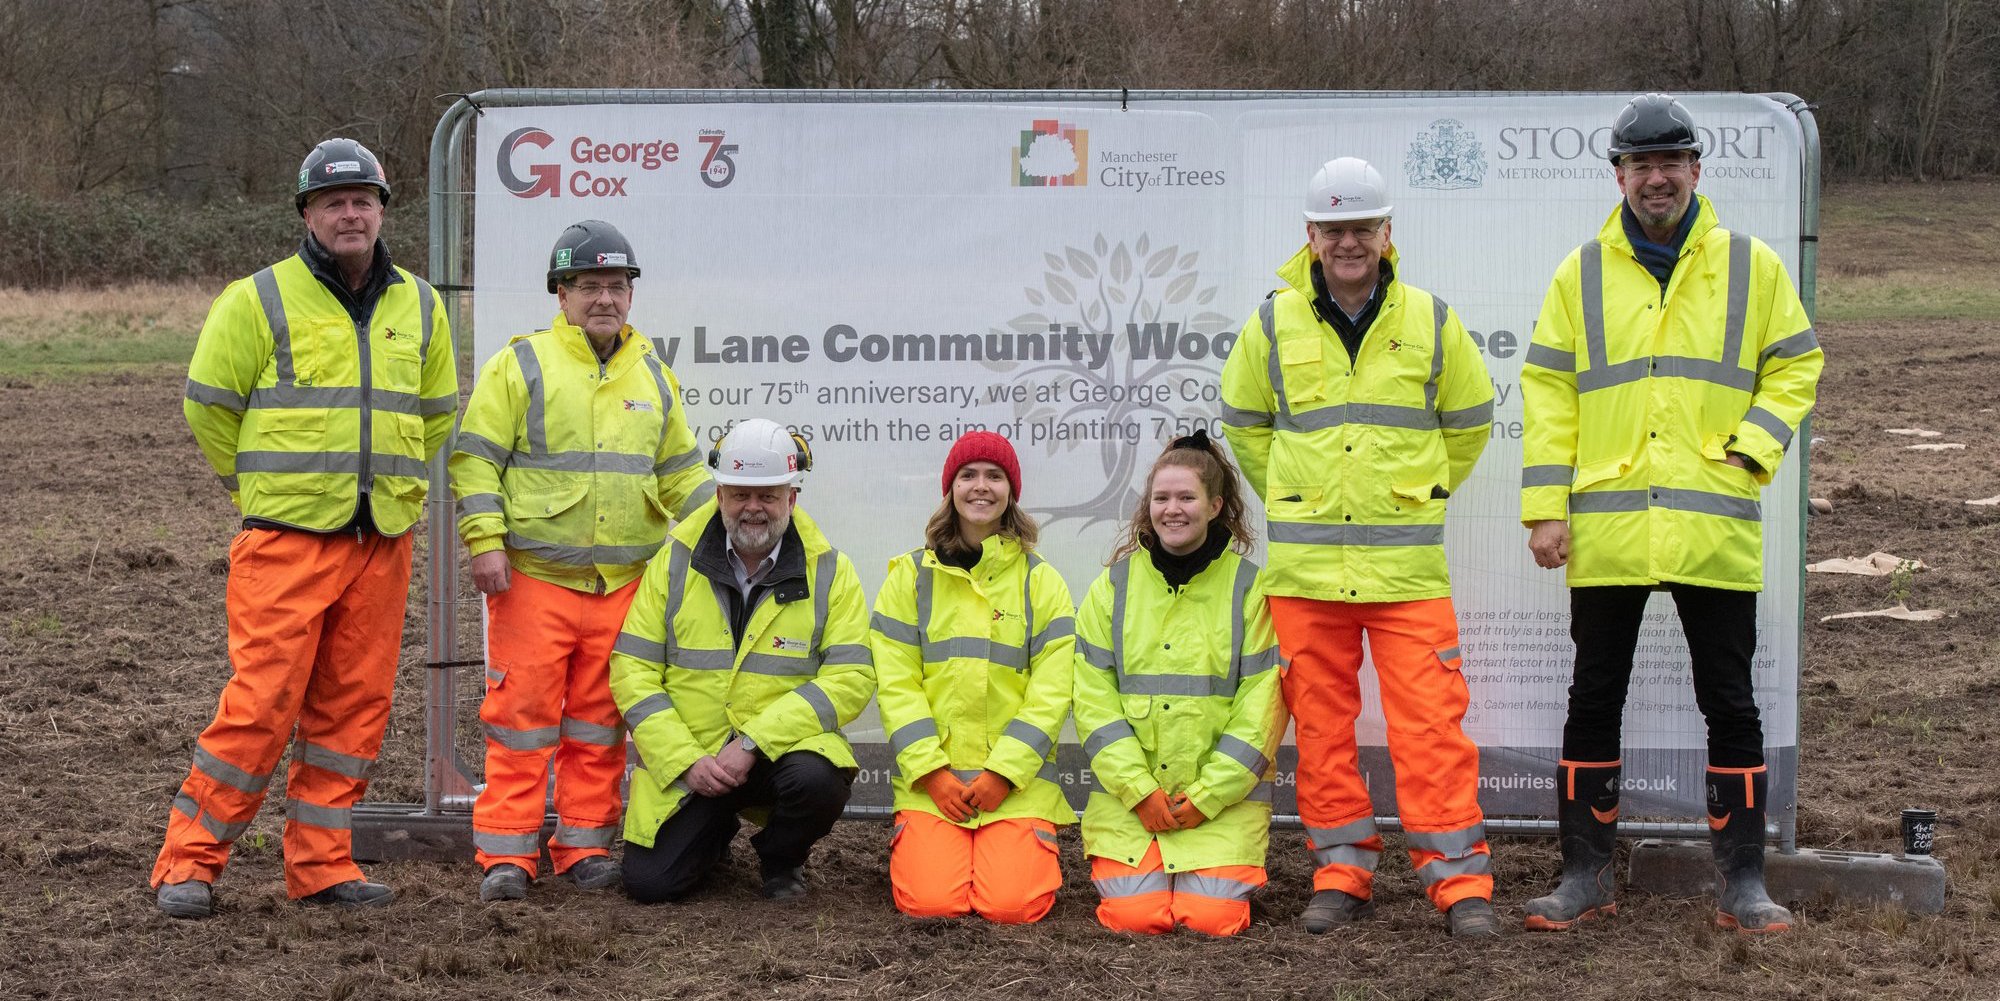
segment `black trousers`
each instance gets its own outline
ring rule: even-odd
[[[803,865],[813,844],[830,832],[850,797],[852,774],[816,753],[799,751],[783,755],[774,762],[758,758],[744,784],[720,797],[707,797],[689,793],[679,810],[662,824],[650,849],[626,842],[622,870],[626,892],[641,904],[682,900],[694,891],[722,859],[739,828],[739,811],[752,808],[769,809],[768,823],[750,839],[766,874]]]
[[[1669,583],[1690,651],[1695,698],[1707,725],[1708,762],[1713,767],[1746,768],[1764,764],[1761,723],[1755,700],[1751,666],[1755,648],[1756,593]],[[1579,587],[1571,589],[1572,636],[1577,652],[1563,741],[1562,757],[1572,761],[1603,762],[1621,757],[1621,725],[1644,608],[1653,588],[1644,585]]]

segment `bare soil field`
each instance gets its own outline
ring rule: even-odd
[[[1620,916],[1570,935],[1510,935],[1477,947],[1449,941],[1398,854],[1384,855],[1380,918],[1347,934],[1309,937],[1294,924],[1311,879],[1300,833],[1274,834],[1270,885],[1248,934],[1223,942],[1185,934],[1140,941],[1100,930],[1077,837],[1064,834],[1066,885],[1050,918],[1030,929],[902,918],[889,905],[884,826],[844,822],[817,852],[812,896],[790,907],[760,901],[747,845],[708,895],[687,906],[643,907],[546,879],[524,903],[481,905],[473,863],[383,863],[370,871],[400,891],[392,908],[364,913],[303,909],[284,900],[278,861],[283,771],[219,889],[220,915],[206,922],[171,921],[157,913],[145,882],[192,745],[227,674],[222,582],[235,513],[201,461],[179,413],[184,366],[150,352],[97,354],[62,342],[194,330],[212,289],[0,299],[0,755],[15,776],[0,783],[0,998],[553,998],[1308,997],[1332,999],[1671,998],[1951,999],[2000,997],[2000,787],[1987,732],[2000,706],[2000,507],[1964,503],[2000,493],[2000,314],[2000,185],[1966,184],[1920,188],[1854,186],[1830,192],[1822,241],[1820,338],[1830,359],[1812,427],[1811,492],[1835,505],[1809,525],[1808,560],[1885,551],[1926,561],[1910,604],[1952,613],[1937,623],[1819,617],[1889,605],[1885,579],[1815,574],[1807,582],[1799,841],[1808,847],[1897,851],[1899,808],[1922,803],[1942,810],[1938,849],[1952,880],[1944,916],[1809,901],[1798,933],[1759,941],[1713,930],[1709,903],[1623,893]],[[421,796],[424,606],[412,600],[398,706],[372,799],[411,801]],[[1497,904],[1513,923],[1558,867],[1551,842],[1496,841]],[[1932,428],[1964,450],[1914,451],[1884,428]]]

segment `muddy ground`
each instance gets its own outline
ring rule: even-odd
[[[1897,849],[1896,811],[1919,801],[1943,810],[1938,849],[1952,878],[1943,917],[1814,902],[1800,908],[1801,932],[1759,942],[1712,930],[1708,904],[1625,893],[1619,918],[1570,935],[1520,935],[1476,947],[1449,941],[1397,855],[1385,855],[1379,920],[1350,934],[1311,938],[1293,923],[1310,881],[1300,834],[1275,835],[1271,879],[1251,931],[1231,942],[1182,935],[1139,941],[1099,930],[1077,838],[1065,835],[1066,886],[1048,920],[1033,929],[900,918],[888,904],[884,827],[845,822],[819,850],[812,898],[792,907],[759,901],[746,849],[709,895],[689,906],[648,908],[548,881],[525,903],[482,906],[471,861],[373,866],[401,895],[394,907],[369,914],[300,909],[283,900],[277,844],[283,811],[268,809],[238,847],[214,921],[174,922],[156,913],[145,881],[192,744],[225,677],[223,555],[235,518],[180,421],[181,368],[158,364],[29,373],[0,381],[0,761],[8,763],[0,806],[0,998],[977,997],[1654,998],[1989,998],[2000,995],[2000,778],[1983,748],[2000,699],[1995,613],[2000,607],[2000,508],[1964,504],[2000,492],[1994,385],[2000,378],[2000,319],[1825,320],[1817,328],[1830,360],[1813,429],[1811,492],[1836,504],[1810,525],[1808,559],[1886,551],[1927,561],[1911,604],[1954,613],[1936,624],[1868,619],[1819,624],[1822,614],[1888,605],[1883,579],[1809,574],[1802,692],[1801,845],[1867,851]],[[1908,262],[1884,227],[1919,249],[1935,238],[1928,215],[1867,216],[1843,231],[1834,193],[1821,276],[1848,304]],[[423,605],[412,602],[398,709],[372,799],[413,800],[421,793]],[[1556,869],[1552,844],[1502,839],[1494,844],[1500,906],[1512,920]],[[1934,428],[1966,450],[1916,453],[1890,427]],[[1855,203],[1922,196],[1895,189],[1853,189]],[[1995,274],[2000,258],[1987,240],[1978,259],[1953,264]]]

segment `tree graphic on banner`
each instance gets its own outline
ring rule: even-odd
[[[1154,249],[1149,233],[1113,243],[1100,232],[1088,249],[1070,246],[1044,254],[1045,269],[1040,287],[1026,287],[1022,294],[1035,309],[1007,321],[1009,329],[1028,334],[1048,333],[1052,325],[1075,326],[1087,334],[1111,337],[1112,349],[1101,371],[1076,362],[1038,362],[1022,371],[1019,362],[986,362],[989,368],[1013,373],[1018,383],[1046,376],[1091,382],[1094,388],[1141,387],[1175,375],[1213,377],[1208,366],[1181,357],[1173,347],[1155,357],[1140,359],[1134,349],[1141,328],[1153,324],[1209,334],[1234,327],[1235,319],[1209,309],[1219,287],[1201,284],[1197,252],[1172,245]],[[1039,508],[1048,523],[1081,518],[1084,527],[1123,520],[1137,503],[1136,470],[1162,443],[1143,433],[1137,445],[1108,434],[1095,442],[1074,438],[1041,442],[1050,456],[1095,443],[1102,487],[1088,500]],[[1139,403],[1126,394],[1109,403],[1077,402],[1064,393],[1062,399],[1014,404],[1015,418],[1028,422],[1072,420],[1101,410],[1105,423],[1158,415],[1170,420],[1189,415],[1158,402]],[[1214,417],[1218,404],[1207,402],[1193,405],[1199,417]]]

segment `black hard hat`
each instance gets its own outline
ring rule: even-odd
[[[1703,150],[1692,116],[1674,97],[1659,93],[1648,93],[1632,99],[1617,117],[1612,129],[1612,144],[1608,150],[1610,162],[1617,166],[1625,155],[1646,152],[1691,150],[1698,160]]]
[[[611,268],[622,268],[635,280],[641,273],[630,243],[617,228],[602,220],[586,220],[569,226],[560,236],[552,249],[547,279],[547,289],[552,295],[562,280],[581,272]]]
[[[307,155],[300,166],[295,201],[298,211],[302,214],[311,192],[328,188],[358,185],[372,186],[379,189],[381,201],[385,207],[390,199],[390,186],[379,160],[372,152],[355,140],[344,138],[333,138],[318,143]]]

